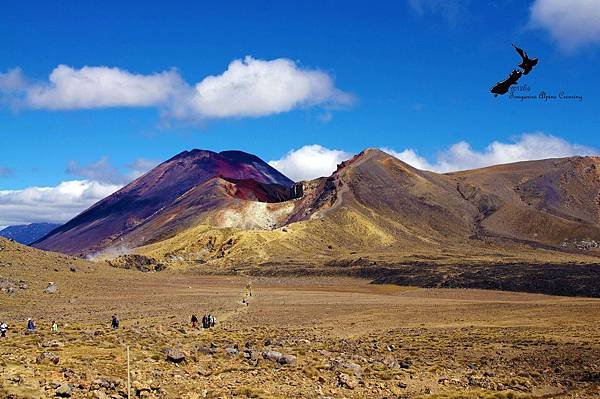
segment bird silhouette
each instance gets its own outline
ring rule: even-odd
[[[490,90],[496,98],[498,95],[502,95],[508,92],[510,86],[516,84],[523,74],[523,72],[519,71],[513,69],[508,78],[504,80],[499,82]]]
[[[529,58],[526,52],[513,44],[512,45],[520,56],[521,56],[522,60],[522,61],[518,66],[523,69],[523,73],[524,75],[528,75],[531,70],[536,66],[538,62],[538,58]]]

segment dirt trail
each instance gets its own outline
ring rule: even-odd
[[[233,317],[243,313],[247,312],[250,305],[250,299],[255,293],[248,287],[252,287],[252,279],[246,285],[246,286],[242,292],[240,299],[235,303],[239,305],[236,309],[227,312],[218,314],[218,318],[217,321],[219,324]],[[248,306],[243,302],[244,300],[248,301]],[[242,275],[245,277],[249,277],[251,276]]]

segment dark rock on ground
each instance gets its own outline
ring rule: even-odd
[[[186,358],[185,354],[181,351],[177,349],[171,348],[170,348],[165,351],[166,359],[168,361],[175,363],[180,363],[185,362]]]

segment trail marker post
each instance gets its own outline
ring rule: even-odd
[[[130,368],[130,355],[129,346],[127,346],[127,391],[128,399],[131,399],[131,387]]]

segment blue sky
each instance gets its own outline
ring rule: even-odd
[[[367,147],[381,147],[418,167],[443,171],[530,158],[597,153],[600,100],[597,66],[600,59],[600,4],[587,0],[564,2],[553,0],[518,1],[412,0],[393,2],[212,2],[172,2],[151,5],[146,2],[102,2],[102,8],[87,2],[35,3],[21,2],[3,6],[0,27],[0,225],[42,220],[62,221],[155,164],[189,148],[216,150],[239,149],[254,153],[298,179],[327,173],[336,162]],[[505,78],[519,61],[513,41],[541,60],[532,73],[522,79],[536,96],[541,91],[580,95],[584,100],[518,101],[506,96],[495,98],[488,91],[494,83]],[[100,87],[109,79],[133,93],[105,91],[98,87],[57,90],[48,77],[61,66],[65,80],[91,76]],[[259,72],[265,81],[244,92],[237,91],[238,77],[230,64],[236,60],[242,80]],[[291,90],[263,92],[283,76],[292,80]],[[199,81],[206,85],[201,97],[193,97]],[[204,80],[209,74],[217,78],[213,83]]]

